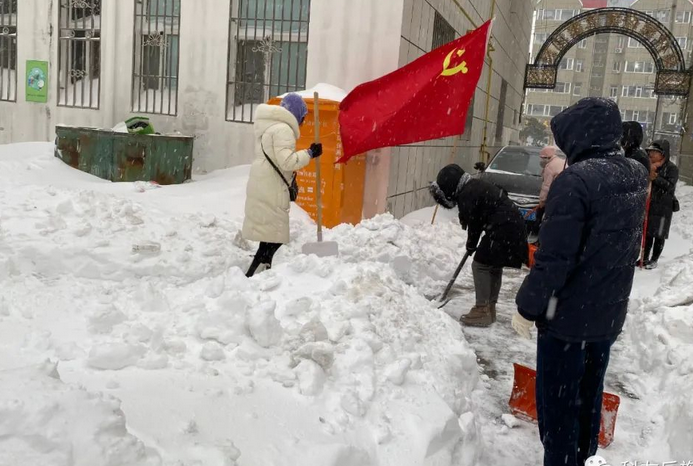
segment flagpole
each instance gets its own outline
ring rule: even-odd
[[[458,143],[461,137],[462,136],[458,136],[454,139],[453,146],[450,156],[449,164],[452,164],[454,161],[458,146]],[[436,204],[432,218],[431,223],[432,226],[435,222],[439,206],[440,205]]]

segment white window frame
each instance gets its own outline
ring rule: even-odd
[[[628,40],[628,48],[644,48],[644,46],[637,40],[633,38],[629,37]]]
[[[559,69],[562,70],[567,71],[565,70],[570,71],[574,70],[575,59],[571,58],[563,58],[560,63],[559,65]],[[564,66],[565,63],[565,68]]]
[[[689,24],[691,23],[691,19],[692,13],[691,11],[680,11],[676,13],[675,23],[680,24]],[[681,17],[681,21],[679,21],[679,17]]]
[[[573,96],[579,96],[581,95],[581,91],[582,83],[574,83],[573,86]]]
[[[584,64],[583,60],[576,60],[575,65],[575,71],[578,72],[582,73],[584,70]]]
[[[584,39],[578,43],[578,48],[581,49],[586,49],[587,47],[587,39]]]
[[[669,116],[669,125],[676,125],[678,122],[678,114],[676,113],[670,113]]]
[[[563,94],[570,94],[571,92],[571,83],[569,82],[557,82],[555,87],[554,89],[554,93]],[[557,88],[559,84],[563,85],[563,90],[559,92],[556,88]]]
[[[618,86],[611,86],[610,91],[610,97],[613,98],[617,98],[618,96]]]

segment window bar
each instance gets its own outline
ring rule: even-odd
[[[301,51],[301,45],[302,19],[303,12],[304,0],[300,0],[299,8],[298,27],[298,35],[296,44],[297,52],[297,57],[300,57]],[[299,77],[301,68],[299,65],[297,59],[296,70],[296,78],[294,82],[294,91],[298,91],[300,86],[299,85]]]
[[[68,0],[66,19],[67,23],[66,27],[68,31],[68,38],[66,39],[67,49],[67,60],[65,68],[65,105],[70,106],[69,98],[70,84],[70,71],[72,67],[72,63],[74,62],[74,41],[69,40],[72,35],[72,16],[73,12],[72,3],[73,0]],[[74,88],[73,91],[73,106],[74,104]]]
[[[252,49],[256,46],[257,42],[258,22],[258,13],[259,9],[256,1],[254,4],[254,23],[253,38],[252,47],[245,47],[245,53],[248,53],[248,49],[250,49],[250,54],[254,62],[255,57],[253,54]],[[242,86],[244,90],[248,87],[250,88],[249,90],[250,96],[249,121],[253,121],[253,111],[255,103],[254,102],[253,96],[255,84],[253,78],[250,83],[243,82]],[[245,105],[242,105],[242,121],[246,121],[245,118]],[[245,81],[245,72],[241,77],[242,80]],[[247,13],[249,13],[250,7],[249,5]],[[257,66],[257,63],[254,64]]]
[[[131,95],[131,107],[133,111],[135,108],[135,93],[134,91],[136,87],[136,60],[137,38],[136,29],[137,13],[137,4],[138,0],[134,0],[133,3],[134,7],[133,18],[133,42],[132,65],[132,72]]]
[[[232,44],[231,39],[232,26],[234,19],[234,13],[235,0],[231,0],[229,4],[229,22],[228,33],[227,54],[227,58],[226,67],[227,75],[225,85],[226,86],[225,105],[224,109],[225,113],[225,120],[228,121],[229,119],[230,86],[230,75],[231,53],[231,48]]]
[[[8,58],[7,74],[8,78],[8,84],[7,99],[5,97],[5,91],[4,87],[5,75],[4,69],[5,59],[5,45],[10,43],[9,37],[4,35],[4,31],[0,37],[0,100],[8,100],[11,94],[9,87],[9,83],[11,79],[11,69],[10,65],[11,57],[10,53],[7,54]],[[5,12],[4,9],[0,11],[0,31],[4,30],[5,26]],[[9,8],[10,15],[8,19],[11,26],[11,13],[12,9],[10,4],[10,10]]]
[[[88,58],[87,51],[88,51],[89,35],[86,30],[86,21],[87,7],[80,5],[82,10],[82,29],[84,33],[83,41],[76,43],[80,46],[82,54],[81,55],[82,59],[80,63],[78,63],[82,69],[75,71],[76,77],[76,83],[81,84],[81,96],[80,107],[84,107],[85,103],[84,93],[86,84],[85,81],[86,76],[84,72],[87,68],[86,66]],[[92,9],[93,7],[93,0],[91,0]],[[93,9],[89,12],[93,15]]]
[[[141,0],[140,29],[138,35],[139,51],[140,49],[139,58],[139,79],[138,96],[139,102],[138,107],[138,111],[142,111],[142,105],[143,93],[147,91],[146,82],[144,75],[145,51],[145,43],[146,43],[144,26],[146,17],[147,17],[150,6],[150,0]]]
[[[283,53],[284,37],[284,2],[279,3],[281,9],[280,26],[280,39],[279,43],[280,53]],[[281,85],[283,66],[283,61],[280,56],[278,63],[278,68],[277,79],[274,84],[276,88],[276,92],[278,95],[282,94],[282,89]]]
[[[163,68],[164,54],[166,42],[166,29],[165,22],[161,28],[160,27],[161,14],[160,9],[163,2],[165,10],[168,5],[169,0],[156,0],[155,29],[155,33],[158,35],[157,40],[158,56],[156,57],[158,66],[159,76],[153,77],[152,81],[156,80],[158,87],[160,83],[160,77],[165,73],[165,68]],[[153,92],[152,101],[152,108],[154,113],[163,113],[163,89],[158,88]],[[157,108],[157,94],[161,93],[161,102],[159,102],[159,108]]]
[[[153,111],[153,109],[150,110],[149,99],[150,90],[149,88],[151,81],[151,65],[152,41],[151,37],[152,33],[152,1],[160,2],[158,0],[149,0],[149,3],[147,13],[147,38],[145,42],[148,55],[143,56],[146,60],[147,69],[144,70],[146,74],[145,81],[146,92],[145,93],[145,112]]]
[[[237,3],[236,16],[236,39],[233,45],[229,44],[229,57],[231,57],[231,47],[235,47],[235,57],[234,64],[237,64],[233,68],[233,76],[231,69],[231,60],[227,65],[228,69],[229,83],[229,88],[233,90],[233,97],[230,104],[232,108],[232,120],[236,121],[237,117],[236,114],[238,98],[237,86],[237,78],[238,74],[237,65],[239,61],[240,51],[239,42],[240,44],[240,30],[242,19],[243,0],[232,0]]]
[[[95,2],[98,0],[91,0],[91,16],[90,14],[91,32],[88,44],[88,66],[85,66],[87,80],[89,83],[89,107],[93,109],[93,91],[95,71],[94,63],[96,38],[95,17],[97,12]],[[98,40],[100,41],[100,24],[99,27],[99,36]],[[101,17],[100,7],[98,13]],[[100,71],[99,73],[99,84],[100,82]],[[100,55],[100,48],[99,53]]]
[[[267,31],[268,17],[267,12],[268,0],[264,0],[263,25],[263,39],[268,36],[269,40],[267,45],[268,47],[268,52],[262,51],[262,56],[263,62],[268,61],[265,64],[265,75],[263,76],[262,89],[262,101],[266,100],[265,96],[269,96],[270,92],[272,65],[272,49],[274,37],[273,21],[272,24],[272,29],[268,35]],[[251,111],[251,121],[253,118],[253,114]]]
[[[294,12],[295,0],[291,0],[290,12],[289,17],[289,36],[287,49],[287,53],[289,57],[289,60],[287,60],[287,65],[286,88],[285,86],[286,91],[290,91],[290,85],[292,69],[291,65],[292,61],[291,59],[292,55],[292,40],[294,32],[293,31],[293,16]]]
[[[174,114],[178,115],[177,106],[179,80],[180,66],[180,37],[181,25],[180,4],[180,0],[177,0],[179,5],[179,12],[176,18],[176,27],[177,47],[176,65],[175,82],[175,91],[174,95],[176,99],[175,110]]]
[[[162,103],[161,113],[169,115],[171,114],[171,95],[172,63],[173,33],[175,10],[175,0],[172,6],[171,16],[168,15],[168,5],[164,8],[163,27],[165,32],[167,28],[170,19],[170,24],[171,32],[167,37],[165,34],[165,41],[166,47],[163,51],[162,55],[164,63],[164,71],[161,75]],[[167,88],[168,90],[168,102],[166,112],[164,112],[164,98]]]
[[[139,28],[135,27],[136,35],[135,39],[136,49],[135,58],[137,61],[137,65],[135,73],[137,76],[137,85],[136,89],[137,95],[137,111],[141,111],[142,107],[142,94],[145,89],[143,78],[144,45],[144,22],[145,8],[148,8],[148,4],[149,0],[137,0],[139,3]]]
[[[308,39],[310,36],[310,1],[307,8],[306,21],[306,46],[304,50],[302,62],[303,64],[304,76],[304,80],[307,80],[308,45]]]
[[[174,0],[171,15],[171,32],[167,45],[168,46],[165,54],[167,63],[165,70],[168,76],[168,105],[167,114],[171,115],[177,112],[177,103],[175,108],[175,112],[172,111],[172,100],[173,96],[178,94],[173,92],[174,79],[177,79],[177,72],[173,70],[174,59],[173,46],[175,37],[178,53],[180,50],[180,35],[179,31],[180,23],[180,17],[176,17],[176,1]]]

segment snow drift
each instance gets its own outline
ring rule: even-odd
[[[298,254],[301,243],[312,239],[313,229],[304,212],[292,211],[293,243],[278,254],[276,268],[249,280],[243,274],[255,249],[239,237],[247,167],[211,174],[184,185],[144,191],[134,183],[112,184],[73,170],[53,158],[50,144],[24,144],[0,147],[0,337],[0,389],[3,393],[2,442],[12,453],[10,464],[217,465],[295,464],[329,466],[474,464],[480,450],[472,396],[479,380],[476,358],[455,322],[433,307],[419,291],[443,279],[457,242],[440,251],[431,243],[435,231],[410,228],[388,216],[328,232],[327,238],[340,239],[343,258],[322,260]],[[48,357],[56,364],[39,370],[34,368]]]

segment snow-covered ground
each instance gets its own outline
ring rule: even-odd
[[[301,245],[314,239],[314,228],[303,211],[292,210],[292,243],[278,252],[274,269],[249,280],[243,275],[256,247],[240,239],[247,167],[219,171],[180,186],[156,188],[134,183],[112,184],[71,169],[53,157],[50,143],[0,146],[0,465],[106,465],[237,466],[538,465],[542,454],[535,426],[506,417],[514,360],[534,366],[534,343],[519,339],[510,328],[514,296],[525,272],[507,272],[498,324],[489,329],[467,330],[424,298],[440,292],[460,259],[465,239],[453,212],[440,212],[436,225],[430,226],[430,211],[417,212],[400,222],[387,215],[327,232],[327,239],[339,241],[341,257],[325,259],[300,256]],[[683,187],[679,195],[682,207],[659,271],[638,272],[637,288],[625,334],[616,345],[606,389],[622,396],[615,442],[603,455],[612,462],[693,460],[693,402],[689,395],[693,374],[693,190]],[[470,308],[473,294],[469,267],[462,273],[447,311],[455,317]]]

